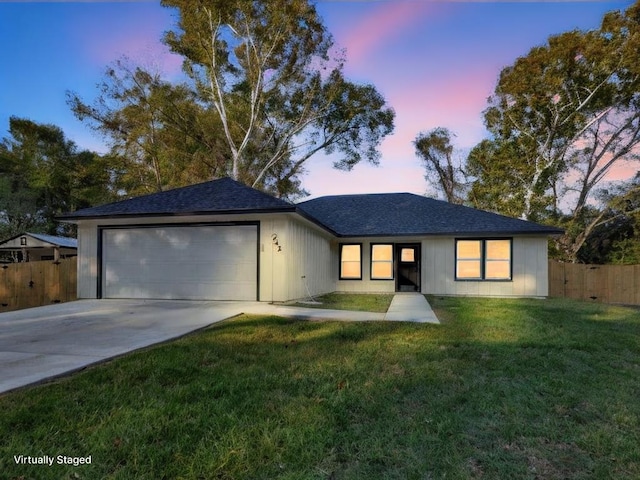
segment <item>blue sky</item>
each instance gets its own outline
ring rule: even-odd
[[[314,196],[347,193],[406,191],[422,194],[430,193],[411,143],[418,132],[440,126],[447,127],[457,134],[457,145],[463,149],[469,149],[485,136],[482,120],[482,111],[502,69],[535,46],[545,42],[549,35],[573,29],[596,29],[606,11],[628,8],[632,1],[589,1],[521,2],[401,0],[362,1],[337,0],[317,2],[318,9],[338,45],[347,51],[347,76],[354,81],[372,83],[381,91],[396,112],[396,131],[383,142],[381,167],[358,165],[350,174],[330,169],[330,160],[320,155],[309,162],[303,184]],[[98,94],[96,87],[108,65],[124,55],[143,65],[160,67],[170,78],[180,74],[180,61],[160,43],[161,33],[173,27],[173,12],[152,1],[128,2],[20,2],[0,2],[0,137],[7,134],[9,117],[13,115],[60,126],[80,147],[105,152],[104,141],[74,118],[65,102],[65,91],[72,90],[89,102]]]

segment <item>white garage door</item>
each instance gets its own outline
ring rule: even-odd
[[[103,230],[102,245],[102,260],[103,298],[111,298],[189,299],[198,300],[257,300],[257,227],[253,225],[181,226],[128,228]]]

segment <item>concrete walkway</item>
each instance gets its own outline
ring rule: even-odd
[[[315,308],[308,308],[297,306],[276,305],[260,303],[256,303],[244,309],[243,313],[256,314],[265,314],[299,318],[306,320],[332,320],[355,321],[400,321],[422,323],[440,323],[424,296],[418,293],[396,293],[387,312],[383,313]]]
[[[402,321],[424,323],[433,323],[438,324],[440,323],[429,304],[423,295],[418,293],[399,293],[394,295],[392,302],[384,318],[387,321]]]

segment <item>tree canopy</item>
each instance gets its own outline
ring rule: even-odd
[[[605,208],[597,211],[592,208],[598,189],[615,166],[637,162],[640,142],[640,67],[637,60],[640,49],[640,3],[623,12],[610,12],[605,16],[599,29],[587,32],[573,31],[550,37],[548,43],[535,48],[503,70],[484,116],[491,138],[483,141],[472,151],[468,159],[467,169],[476,179],[469,195],[482,209],[490,205],[493,210],[531,220],[560,222],[568,231],[557,243],[559,255],[569,260],[576,260],[578,251],[594,228],[606,222],[611,209]]]
[[[70,93],[69,102],[77,116],[89,122],[112,141],[113,150],[126,157],[130,165],[140,168],[139,176],[148,188],[157,189],[228,175],[235,179],[283,197],[294,197],[302,192],[301,177],[306,161],[320,151],[333,155],[335,168],[348,170],[363,160],[377,165],[379,161],[378,145],[393,129],[394,113],[374,86],[352,83],[343,76],[344,60],[342,53],[336,53],[332,37],[323,24],[313,5],[307,0],[163,0],[162,5],[177,11],[176,27],[165,34],[163,41],[182,58],[185,81],[179,84],[171,83],[139,66],[126,66],[122,62],[109,70],[98,99],[91,105]],[[174,177],[174,172],[190,172],[187,176]]]
[[[448,202],[459,204],[464,202],[467,187],[466,174],[461,164],[461,160],[454,157],[454,147],[451,140],[455,135],[446,128],[439,127],[426,132],[422,132],[418,134],[414,142],[416,153],[421,160],[426,172],[425,178],[437,191],[441,191]]]
[[[0,146],[0,237],[6,237],[26,231],[33,231],[51,234],[70,233],[63,230],[72,227],[58,224],[54,218],[62,213],[108,201],[113,198],[108,161],[91,151],[79,151],[74,143],[66,138],[60,128],[53,125],[39,124],[27,119],[11,117],[8,137],[2,139]]]

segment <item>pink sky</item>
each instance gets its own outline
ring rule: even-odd
[[[549,35],[578,27],[569,23],[567,27],[535,34],[530,24],[533,18],[519,17],[509,18],[510,25],[499,19],[500,24],[493,30],[494,42],[483,44],[481,19],[467,31],[463,31],[464,25],[457,25],[456,11],[464,10],[465,5],[448,6],[442,3],[400,0],[395,2],[382,2],[366,10],[353,27],[334,30],[337,42],[347,49],[347,71],[367,80],[367,76],[378,79],[374,82],[397,112],[395,133],[384,140],[381,147],[382,159],[380,168],[362,164],[349,173],[335,171],[325,159],[319,158],[310,163],[304,186],[315,196],[331,194],[405,191],[421,194],[435,194],[424,178],[424,172],[411,144],[418,133],[440,126],[448,128],[456,135],[455,143],[462,155],[487,135],[483,125],[482,113],[495,86],[500,70],[537,44],[543,43]],[[459,29],[458,36],[468,36],[470,43],[445,54],[439,51],[447,46],[438,45],[439,37],[429,35],[429,30],[438,28],[443,22]],[[612,170],[610,178],[616,180],[628,177],[636,171],[627,165]],[[414,47],[409,54],[402,52],[405,37],[414,37]],[[398,57],[390,61],[384,49],[390,45],[397,46]],[[438,52],[434,56],[439,63],[429,65],[432,48]],[[530,44],[517,37],[535,36],[536,40]],[[596,28],[600,20],[600,15],[594,22],[581,28]],[[487,29],[493,28],[487,21]],[[526,26],[517,26],[522,21]]]
[[[331,161],[320,155],[309,163],[303,185],[315,196],[331,194],[395,191],[408,191],[422,194],[428,191],[419,159],[415,156],[412,141],[419,132],[442,126],[457,134],[457,146],[466,151],[486,136],[481,116],[501,69],[534,46],[545,42],[549,35],[577,28],[583,29],[596,28],[605,12],[628,7],[632,1],[552,2],[520,2],[401,0],[345,1],[318,1],[317,6],[338,46],[347,49],[346,75],[353,81],[374,84],[396,111],[396,132],[383,141],[381,167],[359,165],[349,174],[330,168]],[[0,122],[5,132],[11,115],[58,125],[83,148],[105,151],[104,142],[73,117],[65,102],[65,91],[70,90],[91,101],[98,93],[96,88],[107,66],[124,55],[145,66],[160,65],[171,78],[179,73],[180,59],[169,54],[159,40],[163,32],[171,28],[174,20],[172,12],[154,1],[113,3],[99,2],[58,2],[0,3],[0,42],[11,47],[0,50],[0,64],[14,67],[0,70]]]
[[[348,51],[349,66],[353,71],[361,68],[370,62],[376,62],[376,52],[391,39],[401,37],[403,32],[412,25],[418,25],[425,22],[426,18],[431,18],[437,7],[436,3],[422,2],[411,2],[399,0],[393,2],[384,2],[374,3],[366,14],[360,18],[357,23],[340,27],[333,33],[341,38],[340,44],[346,47]]]

